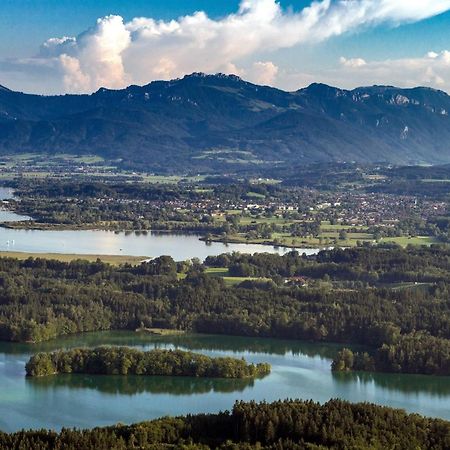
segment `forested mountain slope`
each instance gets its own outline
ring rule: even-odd
[[[175,80],[153,82],[145,86],[131,86],[122,90],[101,89],[91,95],[42,96],[19,93],[0,86],[0,153],[42,152],[51,153],[99,154],[109,159],[121,159],[125,166],[144,168],[156,171],[225,171],[300,163],[331,161],[385,162],[401,164],[450,162],[449,144],[450,140],[450,97],[444,92],[426,88],[403,89],[381,86],[344,90],[320,84],[314,84],[294,92],[286,92],[270,87],[254,85],[234,76],[197,74]]]

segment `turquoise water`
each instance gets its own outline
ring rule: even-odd
[[[118,423],[130,423],[163,416],[216,411],[230,409],[236,400],[274,400],[286,398],[314,399],[321,402],[337,397],[353,401],[367,401],[400,408],[425,415],[450,419],[450,378],[383,374],[333,374],[330,370],[331,359],[340,346],[328,344],[312,344],[295,341],[200,335],[169,337],[157,337],[129,332],[103,332],[71,337],[33,346],[24,344],[0,343],[0,430],[11,431],[27,428],[93,427]],[[245,358],[250,362],[269,362],[272,366],[272,373],[262,380],[226,380],[171,377],[154,377],[65,375],[34,379],[25,378],[24,365],[32,353],[76,346],[92,346],[102,344],[128,345],[144,349],[174,347],[196,351],[213,356],[226,355]]]

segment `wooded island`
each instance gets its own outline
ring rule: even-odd
[[[256,364],[247,364],[244,359],[225,357],[214,358],[201,354],[179,350],[168,350],[156,349],[146,352],[126,347],[99,347],[94,349],[80,348],[33,355],[26,365],[26,374],[30,377],[35,377],[68,373],[77,373],[101,375],[136,375],[159,376],[182,376],[220,378],[254,378],[268,375],[271,369],[270,365],[265,363]]]

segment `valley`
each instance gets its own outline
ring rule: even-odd
[[[450,109],[450,0],[407,1],[403,0],[103,0],[3,0],[0,19],[0,450],[450,450]]]

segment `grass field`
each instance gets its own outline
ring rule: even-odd
[[[297,222],[302,222],[298,220],[287,219],[280,217],[275,216],[271,217],[261,217],[245,216],[240,216],[241,213],[241,210],[227,210],[226,213],[228,215],[239,215],[239,225],[260,224],[267,224],[286,225],[290,225]],[[223,223],[226,219],[225,215],[221,215],[219,216],[215,216],[216,220]]]
[[[172,329],[154,328],[150,328],[143,327],[136,329],[136,332],[143,333],[145,333],[158,336],[166,336],[181,335],[186,333],[185,331],[181,330]]]
[[[262,280],[260,281],[270,280],[266,278],[250,277],[234,277],[228,276],[229,272],[228,268],[220,268],[210,267],[205,270],[205,273],[211,276],[220,277],[224,280],[225,285],[232,286],[248,280]]]
[[[205,270],[205,271],[208,275],[222,277],[228,276],[229,271],[228,268],[220,268],[210,267]]]
[[[232,286],[240,283],[244,281],[253,280],[258,280],[263,281],[268,279],[263,278],[251,277],[223,277],[224,282],[226,286]]]
[[[259,238],[247,239],[244,233],[229,235],[226,242],[235,243],[262,244],[285,247],[300,248],[321,248],[333,246],[344,247],[355,247],[360,242],[364,242],[375,243],[372,233],[358,232],[354,233],[348,232],[345,240],[339,239],[339,231],[332,231],[322,232],[320,237],[295,237],[291,236],[287,233],[272,233],[272,239],[267,239]],[[380,240],[379,243],[393,243],[405,247],[408,245],[430,245],[438,242],[435,238],[426,236],[410,237],[405,236],[401,237],[385,238]],[[221,242],[220,238],[215,239],[211,239]]]
[[[90,262],[94,262],[98,259],[106,263],[114,265],[128,264],[135,265],[140,264],[143,260],[148,259],[148,257],[142,256],[116,255],[92,255],[70,254],[44,253],[34,253],[20,252],[0,251],[0,257],[7,257],[16,258],[20,260],[24,260],[30,257],[56,260],[64,262],[68,262],[76,260],[85,260]]]
[[[270,239],[259,238],[261,237],[248,239],[245,233],[236,233],[227,236],[227,242],[234,243],[263,244],[296,248],[324,248],[332,246],[345,247],[354,247],[360,242],[362,243],[367,242],[374,244],[375,242],[373,234],[368,232],[368,227],[360,225],[358,226],[338,224],[331,224],[327,221],[323,221],[320,226],[320,235],[316,237],[310,236],[303,237],[295,236],[291,236],[289,232],[273,232]],[[257,217],[245,215],[241,215],[243,211],[235,210],[228,210],[227,214],[239,215],[239,225],[246,226],[260,224],[276,225],[280,226],[287,227],[295,223],[301,223],[303,220],[286,219],[280,216],[264,217]],[[394,243],[404,247],[408,245],[429,245],[437,243],[436,238],[424,236],[412,237],[405,236],[401,237],[385,238],[378,242],[389,243]],[[216,217],[217,222],[223,222],[225,219],[225,215]],[[345,239],[340,239],[340,231],[347,231]],[[222,239],[218,237],[212,240],[221,241]]]
[[[402,246],[413,245],[429,245],[434,244],[438,242],[435,238],[426,236],[419,236],[415,237],[405,237],[385,238],[379,241],[384,243],[389,242],[395,243]]]
[[[321,224],[321,230],[324,231],[338,231],[343,230],[356,229],[362,232],[367,230],[367,227],[363,226],[355,226],[339,224],[331,224],[327,221],[323,221]]]
[[[402,282],[404,283],[399,283],[389,284],[385,286],[388,287],[393,290],[413,289],[417,289],[422,290],[433,285],[433,283],[427,283],[407,282]]]
[[[166,175],[168,176],[160,175],[144,175],[142,178],[143,181],[152,184],[177,184],[182,181],[191,183],[200,182],[204,180],[206,176],[196,176],[186,177],[174,175],[172,176]]]

